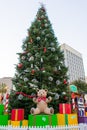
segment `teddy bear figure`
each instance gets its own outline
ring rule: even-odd
[[[53,114],[54,113],[54,109],[52,107],[48,108],[48,103],[50,103],[52,99],[51,97],[46,98],[48,97],[46,97],[47,95],[48,90],[46,89],[41,89],[39,90],[38,88],[37,93],[37,98],[35,97],[33,98],[33,102],[37,104],[37,107],[35,108],[31,108],[30,113],[34,115],[37,114],[43,113],[48,114]]]

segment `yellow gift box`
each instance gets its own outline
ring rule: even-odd
[[[20,121],[11,121],[11,125],[14,127],[20,126]]]
[[[12,125],[14,127],[21,126],[25,127],[28,126],[28,120],[16,121],[11,121],[13,120],[9,121],[10,124],[8,125]]]
[[[77,114],[67,114],[68,125],[77,125],[78,123],[78,121]]]
[[[85,112],[85,116],[87,116],[87,112]]]
[[[65,114],[57,114],[57,116],[58,126],[65,126]]]
[[[22,123],[23,128],[24,126],[28,126],[28,120],[23,120]]]

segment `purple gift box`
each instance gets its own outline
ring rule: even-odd
[[[87,125],[87,117],[78,117],[78,123],[86,123]]]

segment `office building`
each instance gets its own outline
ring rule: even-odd
[[[80,80],[85,81],[85,75],[83,61],[82,54],[74,49],[68,45],[67,44],[63,44],[61,45],[61,49],[64,53],[65,62],[64,60],[66,67],[68,67],[68,71],[67,75],[69,76],[69,83],[70,83],[76,80]]]

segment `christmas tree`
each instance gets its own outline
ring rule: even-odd
[[[28,33],[24,41],[23,40],[22,50],[24,50],[20,53],[18,53],[19,59],[18,63],[16,66],[16,71],[13,80],[13,84],[15,88],[16,89],[11,91],[9,102],[9,108],[10,110],[14,108],[24,108],[25,112],[25,118],[27,118],[31,108],[32,107],[36,106],[35,105],[32,100],[33,97],[36,96],[36,89],[39,88],[39,89],[44,88],[48,89],[48,96],[51,95],[52,97],[52,101],[49,105],[53,107],[56,114],[58,111],[58,104],[63,102],[67,102],[68,101],[67,90],[67,78],[68,80],[67,73],[67,69],[64,64],[64,57],[63,53],[60,48],[59,44],[52,28],[52,24],[51,24],[46,11],[45,7],[42,4],[40,8],[39,8],[34,21],[31,25],[32,26],[28,29]]]

